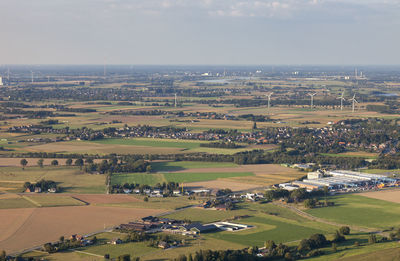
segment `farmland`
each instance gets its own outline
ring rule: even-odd
[[[336,196],[333,198],[335,201],[335,206],[328,208],[320,208],[307,210],[307,212],[315,216],[341,223],[352,225],[357,225],[363,227],[367,227],[385,229],[400,225],[400,205],[390,202],[358,195],[345,195],[341,196]]]
[[[83,234],[101,230],[119,223],[126,222],[145,216],[163,212],[162,208],[157,210],[148,208],[149,209],[121,208],[115,207],[83,206],[77,207],[71,206],[72,207],[35,208],[27,209],[23,208],[19,209],[0,209],[0,219],[2,220],[1,231],[5,231],[0,239],[0,249],[4,249],[9,252],[17,251],[23,249],[58,240],[61,235],[69,235],[77,233]]]

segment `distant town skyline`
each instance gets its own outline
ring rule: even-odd
[[[162,64],[223,64],[228,65],[267,64],[370,65],[400,65],[400,53],[397,48],[400,44],[400,1],[396,0],[250,0],[66,0],[1,0],[0,5],[0,21],[2,25],[0,43],[1,52],[0,64]]]

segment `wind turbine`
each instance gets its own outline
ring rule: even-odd
[[[177,94],[175,92],[175,107],[177,107]]]
[[[268,98],[268,114],[270,110],[270,103],[271,97],[273,93],[273,92],[265,96],[269,97]]]
[[[31,83],[35,82],[34,81],[34,74],[32,70],[31,71]]]
[[[358,102],[355,98],[355,94],[354,94],[352,99],[349,100],[352,101],[352,111],[354,114],[355,108],[355,103],[359,103]]]
[[[311,98],[311,109],[313,109],[313,104],[314,96],[318,93],[314,93],[312,94],[308,94]]]
[[[342,112],[343,109],[343,101],[345,101],[344,94],[344,92],[342,92],[341,96],[340,96],[336,99],[340,99],[340,108]]]

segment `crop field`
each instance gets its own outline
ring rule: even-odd
[[[334,157],[358,157],[371,159],[375,159],[379,156],[378,155],[377,153],[372,153],[360,151],[355,151],[357,152],[353,152],[335,153],[322,153],[321,155],[329,156]]]
[[[398,226],[400,225],[400,206],[399,204],[377,199],[365,197],[360,195],[345,195],[341,196],[336,196],[331,199],[335,202],[335,206],[326,208],[318,208],[307,210],[309,214],[339,223],[359,226],[363,227],[378,228],[383,229]]]
[[[139,173],[121,173],[117,174],[113,174],[111,179],[111,183],[112,185],[117,184],[122,184],[122,185],[126,183],[131,184],[143,184],[152,186],[158,183],[162,183],[166,181],[163,174],[159,174]]]
[[[369,198],[370,198],[387,201],[389,202],[400,203],[400,190],[396,190],[386,190],[373,192],[369,192],[358,194]]]
[[[0,199],[0,209],[22,208],[33,208],[37,207],[37,205],[30,201],[25,199],[26,198],[21,197],[17,196],[19,197],[11,198]]]
[[[152,162],[151,164],[153,172],[154,171],[161,171],[159,172],[171,171],[175,172],[176,171],[191,169],[204,168],[218,168],[235,167],[239,166],[237,164],[226,162],[210,162],[188,161],[166,161],[164,162]]]
[[[147,203],[143,201],[144,196],[135,195],[131,197],[133,197],[139,200],[132,202],[110,203],[97,204],[98,206],[102,206],[122,208],[144,208],[155,209],[174,210],[199,204],[202,202],[199,200],[190,200],[186,197],[173,197],[159,198],[155,198],[149,197]]]
[[[85,203],[81,201],[69,196],[53,195],[25,195],[22,197],[31,202],[35,205],[39,207],[49,207],[68,206],[81,206],[85,205]]]
[[[23,170],[19,167],[4,167],[0,168],[0,187],[3,187],[8,184],[12,184],[15,189],[19,187],[19,192],[22,192],[23,188],[23,183],[27,181],[33,183],[34,183],[42,179],[52,180],[58,183],[58,185],[62,187],[62,192],[75,193],[105,193],[105,175],[84,174],[78,167],[69,167],[61,166],[51,167],[47,166],[43,168],[37,167],[28,167]]]
[[[58,240],[61,235],[68,236],[72,234],[83,234],[101,230],[102,229],[125,222],[132,221],[138,218],[163,212],[163,209],[139,209],[131,208],[82,206],[74,207],[39,208],[19,209],[0,209],[0,221],[1,219],[0,230],[5,232],[0,235],[0,248],[5,250],[11,252]]]
[[[214,180],[222,178],[239,177],[245,177],[254,175],[253,173],[249,172],[234,172],[230,173],[222,172],[215,172],[199,173],[191,172],[189,173],[165,173],[164,176],[167,181],[170,182],[172,181],[181,183],[184,182],[186,183],[189,182],[205,181]]]

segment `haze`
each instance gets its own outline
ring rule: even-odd
[[[254,0],[107,0],[1,0],[0,5],[0,22],[1,26],[0,47],[1,52],[0,64],[198,64],[393,64],[398,64],[400,57],[399,47],[400,4],[399,0],[347,0],[343,1],[293,0],[270,1]]]

